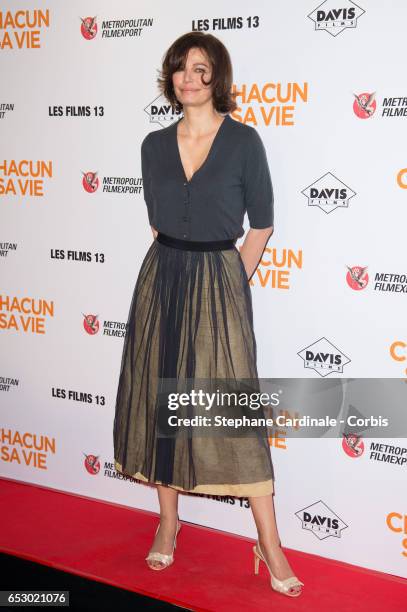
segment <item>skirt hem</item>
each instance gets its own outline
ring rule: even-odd
[[[197,493],[219,495],[228,495],[236,497],[259,497],[274,493],[273,479],[268,480],[253,483],[233,484],[210,484],[198,485],[192,489],[185,489],[179,486],[171,484],[167,486],[186,493]],[[162,484],[162,481],[152,481],[139,472],[132,474],[127,474],[123,469],[122,465],[114,460],[115,470],[127,475],[150,484]]]

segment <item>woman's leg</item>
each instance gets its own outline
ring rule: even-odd
[[[257,497],[249,497],[250,505],[256,525],[258,533],[258,538],[261,550],[272,572],[277,579],[283,580],[291,576],[295,575],[290,566],[281,547],[281,542],[278,533],[275,514],[273,494]],[[293,593],[301,590],[301,586],[297,586],[292,589]]]
[[[178,515],[178,491],[168,486],[161,485],[157,485],[160,509],[160,527],[149,552],[159,552],[165,554],[172,554],[174,539],[176,531]],[[147,562],[155,567],[161,567],[163,564],[158,561]]]

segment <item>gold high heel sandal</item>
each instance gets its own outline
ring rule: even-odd
[[[254,571],[256,575],[259,573],[259,561],[263,560],[270,574],[271,580],[271,586],[274,590],[290,597],[298,597],[302,593],[302,589],[296,592],[290,592],[290,588],[291,589],[296,586],[305,586],[296,576],[292,576],[284,580],[280,580],[275,577],[272,573],[261,551],[258,540],[256,544],[253,548],[255,568]]]
[[[170,554],[165,554],[158,552],[150,552],[145,559],[149,568],[155,570],[160,570],[164,569],[168,567],[173,563],[174,559],[174,551],[176,547],[176,542],[177,536],[181,528],[181,523],[177,519],[177,527],[174,539],[172,553]],[[148,561],[156,561],[160,562],[163,566],[154,566],[149,564]],[[160,523],[157,527],[155,534],[156,535],[159,529]]]

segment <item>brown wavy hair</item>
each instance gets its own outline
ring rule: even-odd
[[[212,85],[212,99],[215,110],[223,114],[232,112],[238,108],[235,99],[238,94],[231,91],[233,76],[232,64],[228,50],[220,40],[211,34],[202,32],[188,32],[174,41],[168,49],[164,57],[161,70],[158,71],[160,75],[157,79],[159,90],[167,99],[176,113],[182,111],[183,106],[176,97],[172,80],[172,74],[185,66],[187,54],[191,48],[198,48],[206,54],[212,67],[212,77],[210,81],[204,81],[202,73],[201,80],[203,85]]]

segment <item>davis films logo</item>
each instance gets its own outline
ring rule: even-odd
[[[321,500],[295,513],[301,522],[303,529],[310,531],[319,539],[322,540],[331,536],[340,538],[342,530],[348,527],[341,518],[337,515]]]
[[[175,121],[177,121],[182,115],[181,111],[176,112],[171,106],[163,95],[161,94],[150,103],[143,109],[149,117],[151,123],[155,123],[159,125],[164,128],[168,126]]]
[[[321,376],[324,377],[334,372],[343,373],[343,366],[352,361],[323,336],[317,341],[297,353],[304,360],[304,368],[313,369]]]
[[[333,36],[338,36],[345,28],[356,28],[357,24],[357,20],[365,11],[354,2],[350,0],[326,0],[307,16],[315,23],[315,30],[325,30]]]
[[[339,207],[348,208],[350,199],[356,195],[354,191],[330,172],[328,172],[300,192],[308,198],[308,206],[316,206],[328,214]]]

